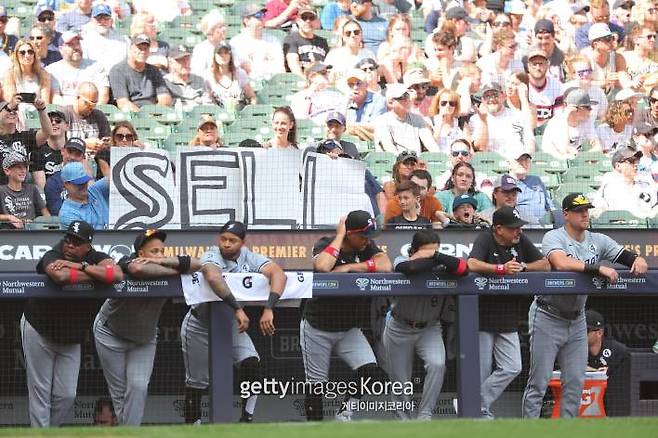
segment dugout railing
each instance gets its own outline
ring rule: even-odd
[[[503,295],[568,294],[658,296],[658,271],[652,270],[645,276],[633,276],[627,271],[622,271],[618,283],[610,284],[603,278],[583,274],[562,272],[530,273],[513,276],[490,277],[473,274],[460,278],[436,274],[408,277],[398,274],[315,274],[313,281],[313,297],[341,297],[358,295],[379,296],[414,295],[452,295],[456,296],[457,358],[457,388],[460,416],[475,418],[480,416],[480,390],[478,320],[478,295]],[[42,275],[22,273],[1,273],[1,299],[57,298],[137,298],[180,297],[182,293],[180,277],[171,277],[154,280],[128,280],[109,286],[78,284],[61,288]],[[233,316],[231,309],[220,301],[211,304],[211,325],[209,341],[211,386],[209,420],[216,423],[233,421],[233,373],[231,336],[213,335],[231,332]]]

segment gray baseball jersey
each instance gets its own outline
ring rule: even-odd
[[[444,306],[445,297],[437,296],[397,296],[392,298],[392,311],[395,316],[404,320],[420,322],[431,322],[438,321]],[[409,257],[405,256],[398,256],[394,261],[394,271],[398,264],[409,261]]]
[[[624,248],[610,237],[600,233],[593,233],[586,230],[582,241],[578,242],[569,236],[564,227],[549,231],[544,236],[542,242],[542,248],[547,259],[553,251],[562,251],[568,256],[576,259],[588,264],[596,264],[603,260],[615,263]],[[574,311],[583,310],[587,297],[586,295],[550,295],[546,296],[541,296],[542,300],[564,311]]]

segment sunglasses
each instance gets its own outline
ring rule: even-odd
[[[576,73],[579,77],[584,77],[592,74],[594,70],[590,69],[584,69],[582,70],[577,70]]]
[[[377,69],[377,67],[373,66],[367,66],[365,67],[361,67],[361,70],[365,72],[369,72],[376,71]]]
[[[265,13],[261,11],[260,11],[253,14],[250,16],[253,17],[259,20],[263,18],[265,15]]]
[[[608,43],[613,41],[613,36],[611,35],[605,37],[597,39],[595,41]]]
[[[658,98],[650,97],[649,96],[649,100],[650,104],[654,104],[654,103],[658,102]]]
[[[493,26],[496,27],[500,27],[511,26],[511,22],[507,21],[494,21]]]
[[[357,29],[353,30],[345,30],[344,32],[345,36],[349,37],[353,36],[357,36],[361,34],[361,30]]]
[[[440,101],[440,106],[444,107],[449,105],[451,107],[455,108],[457,104],[457,102],[455,101]]]
[[[639,160],[636,158],[632,157],[622,160],[618,161],[621,163],[627,163],[633,165],[637,165]]]
[[[44,23],[42,22],[51,21],[55,21],[55,19],[54,15],[45,15],[47,16],[42,16],[38,18],[38,21]]]
[[[121,141],[133,141],[134,139],[134,135],[132,134],[127,134],[117,133],[114,137]]]
[[[578,109],[585,109],[587,111],[591,111],[592,107],[590,106],[579,106]]]
[[[644,35],[640,37],[645,38],[649,40],[654,39],[655,41],[656,37],[656,34],[650,34],[648,35]]]
[[[30,36],[29,39],[34,41],[35,40],[40,41],[45,37],[41,36]]]
[[[316,16],[312,14],[304,14],[300,17],[302,21],[314,21],[316,18]]]
[[[647,9],[647,12],[651,14],[656,13],[658,10],[658,9],[654,8],[651,8]]]
[[[429,84],[425,83],[421,84],[415,84],[410,87],[412,89],[425,89],[429,88]]]
[[[34,50],[30,49],[26,50],[19,50],[18,53],[23,56],[32,55],[36,54],[35,53]]]
[[[60,118],[52,118],[51,121],[51,123],[56,124],[60,124],[64,121]]]
[[[76,237],[71,236],[67,236],[63,239],[66,244],[78,247],[83,245],[88,242],[84,240]]]
[[[452,157],[456,157],[455,158],[461,155],[463,157],[465,157],[469,156],[470,152],[468,151],[463,150],[461,151],[452,151],[451,153]]]

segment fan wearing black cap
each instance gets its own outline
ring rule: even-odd
[[[29,299],[20,322],[20,326],[27,378],[30,424],[34,427],[58,426],[67,418],[75,400],[81,356],[81,345],[97,311],[100,303],[97,299],[50,299]],[[51,282],[60,286],[82,283],[93,284],[97,283],[110,284],[124,280],[123,272],[107,254],[94,250],[92,246],[94,230],[87,222],[73,221],[68,227],[62,240],[43,256],[37,265],[37,273],[46,274]],[[72,293],[62,290],[62,294]]]
[[[141,298],[119,299],[112,298],[106,300],[97,314],[93,328],[96,349],[113,403],[118,422],[122,425],[140,425],[147,397],[147,391],[153,367],[157,340],[157,326],[161,311],[167,299],[163,298]],[[135,252],[128,256],[124,256],[118,263],[125,275],[137,279],[148,279],[174,276],[199,270],[201,266],[199,260],[186,255],[166,258],[164,254],[166,233],[160,230],[149,229],[136,236],[134,243]]]
[[[305,304],[300,325],[300,341],[307,382],[327,382],[329,376],[330,360],[333,352],[343,359],[361,381],[371,378],[376,379],[380,372],[374,353],[362,331],[367,326],[370,319],[370,298],[366,296],[345,298],[315,298],[308,300]],[[362,273],[391,272],[391,263],[388,257],[376,244],[372,239],[378,232],[375,219],[366,211],[357,210],[340,219],[334,236],[322,237],[313,247],[313,260],[314,272],[333,273],[349,272]],[[307,394],[305,402],[306,418],[310,421],[323,421],[323,402],[322,395]],[[353,413],[349,403],[344,403],[336,415],[338,420],[349,421]],[[358,398],[361,394],[351,394],[352,397]]]
[[[248,249],[245,245],[247,226],[241,222],[229,221],[220,229],[218,246],[214,246],[204,253],[201,259],[201,270],[205,280],[218,297],[235,310],[235,321],[232,328],[233,348],[233,363],[238,368],[242,381],[257,381],[261,378],[260,359],[253,343],[247,332],[250,322],[240,303],[236,300],[223,278],[221,273],[260,273],[269,279],[270,293],[259,323],[261,333],[266,336],[272,336],[275,332],[273,309],[284,291],[287,279],[282,269],[269,259]],[[209,304],[200,304],[192,307],[183,320],[181,328],[182,348],[186,374],[186,382],[184,415],[186,423],[201,423],[201,398],[209,383],[208,345],[209,313]],[[252,422],[257,396],[253,395],[244,400],[240,422]]]
[[[518,324],[521,298],[512,296],[481,296],[479,300],[481,397],[482,401],[481,409],[483,418],[492,418],[491,405],[498,399],[505,389],[522,370],[521,354],[518,330]],[[506,276],[531,271],[550,271],[550,266],[548,261],[527,237],[522,233],[522,227],[527,224],[514,208],[505,206],[500,208],[493,213],[491,232],[483,232],[478,235],[468,259],[468,267],[470,271],[487,275]]]
[[[585,311],[586,295],[541,295],[536,297],[529,310],[530,354],[531,361],[529,377],[522,401],[523,416],[527,418],[539,418],[543,399],[557,357],[561,369],[562,391],[562,400],[560,408],[560,418],[576,417],[579,409],[587,364],[587,341]],[[580,193],[571,193],[563,199],[562,204],[565,226],[546,232],[542,241],[542,249],[555,271],[580,272],[602,277],[613,284],[620,277],[616,269],[599,264],[603,260],[627,266],[633,275],[644,275],[647,271],[647,261],[634,252],[629,251],[606,235],[588,231],[590,214],[589,210],[594,207],[587,197]]]

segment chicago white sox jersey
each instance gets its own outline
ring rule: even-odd
[[[596,264],[603,260],[615,263],[624,248],[608,236],[600,233],[593,233],[586,230],[583,241],[579,242],[571,238],[566,231],[564,227],[549,231],[544,236],[542,242],[542,249],[547,259],[553,251],[562,251],[568,256],[576,259],[588,264]],[[584,310],[587,295],[550,295],[541,297],[544,301],[555,306],[564,311],[573,311]]]
[[[546,76],[547,81],[543,88],[539,89],[530,84],[528,97],[530,103],[535,105],[537,110],[537,126],[541,126],[551,118],[553,117],[555,108],[561,105],[562,89],[561,83],[551,75]]]
[[[405,320],[419,322],[433,322],[439,320],[444,305],[445,297],[439,296],[397,296],[392,298],[392,313],[397,317]],[[404,262],[409,261],[409,257],[405,256],[398,256],[394,261],[394,270],[397,265]]]

